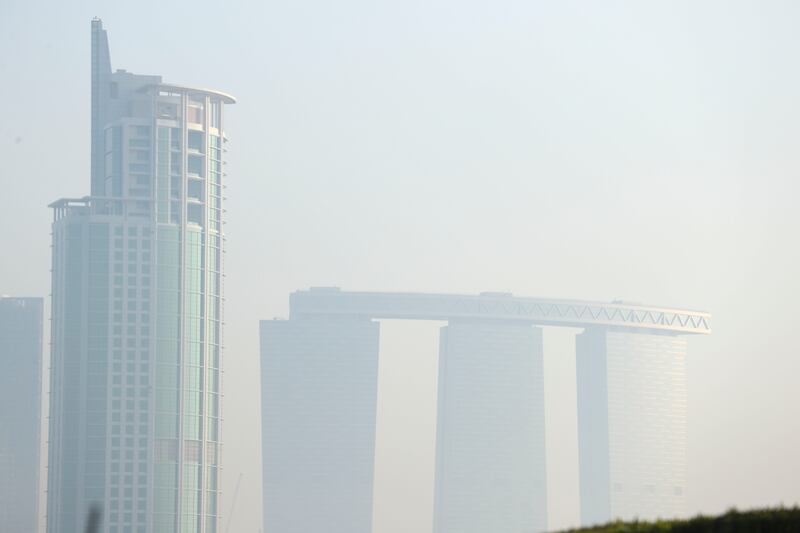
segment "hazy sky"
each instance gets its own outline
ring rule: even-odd
[[[800,361],[795,325],[800,294],[800,210],[795,208],[800,190],[800,3],[793,1],[424,1],[108,2],[0,0],[0,161],[0,250],[0,293],[31,297],[49,293],[49,202],[63,196],[80,197],[89,192],[90,18],[100,16],[109,32],[112,66],[141,74],[160,74],[169,82],[217,88],[235,95],[239,102],[228,109],[227,293],[224,518],[237,533],[256,532],[260,524],[260,487],[257,320],[287,315],[289,291],[314,285],[340,285],[347,289],[459,292],[510,291],[520,295],[607,300],[617,298],[712,311],[714,335],[689,340],[689,502],[691,511],[800,502]],[[383,323],[374,533],[428,533],[431,525],[437,324]],[[570,331],[546,332],[550,527],[564,527],[578,521],[574,355]],[[231,516],[231,498],[239,472],[243,472],[239,499]]]

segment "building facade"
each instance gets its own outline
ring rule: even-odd
[[[434,512],[434,533],[538,533],[547,529],[547,518],[542,330],[525,323],[453,321],[441,330],[439,359]]]
[[[331,533],[370,533],[372,529],[373,491],[377,396],[379,324],[367,318],[355,317],[320,318],[261,321],[261,365],[263,476],[263,533],[304,533],[316,531]]]
[[[40,467],[40,445],[43,299],[0,297],[0,403],[0,532],[34,532],[38,530],[38,506]]]
[[[613,519],[651,519],[682,517],[686,511],[686,339],[669,333],[634,332],[595,327],[587,329],[577,337],[577,389],[581,518],[585,525],[603,523]]]
[[[101,509],[103,533],[213,533],[219,529],[219,435],[222,334],[222,268],[224,248],[222,221],[224,143],[223,106],[235,101],[224,93],[165,84],[158,76],[142,76],[111,70],[107,36],[99,20],[92,21],[92,147],[91,197],[54,201],[53,246],[51,382],[47,528],[49,533],[82,532],[89,508]]]
[[[303,508],[326,509],[304,503],[342,500],[338,492],[363,494],[358,501],[368,502],[367,481],[341,477],[337,488],[319,483],[342,458],[350,461],[367,449],[372,455],[372,388],[351,390],[354,382],[372,383],[377,351],[360,354],[354,329],[381,319],[448,321],[440,336],[433,533],[532,533],[547,530],[547,511],[542,326],[583,328],[577,339],[577,372],[581,505],[583,522],[594,523],[617,517],[679,517],[684,510],[686,418],[685,335],[710,334],[710,316],[703,312],[614,302],[610,303],[518,297],[505,293],[462,295],[414,293],[346,292],[330,286],[291,293],[289,321],[262,322],[262,406],[264,418],[265,533],[292,531],[269,523],[288,508],[295,517]],[[325,454],[329,435],[339,435],[330,425],[351,424],[357,415],[367,430],[358,441],[337,440],[334,457]],[[305,486],[324,487],[310,501],[304,492],[284,493],[280,488]],[[340,516],[327,508],[307,530]],[[367,504],[350,507],[354,517],[365,508]],[[344,375],[338,368],[352,369]],[[369,413],[357,411],[367,405]]]

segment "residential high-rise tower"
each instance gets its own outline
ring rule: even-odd
[[[92,72],[91,197],[54,201],[51,382],[47,525],[49,533],[81,532],[90,507],[101,508],[103,533],[213,533],[218,531],[220,379],[222,341],[223,173],[224,144],[223,107],[235,100],[225,93],[162,83],[161,78],[111,70],[107,36],[100,20],[92,20]]]

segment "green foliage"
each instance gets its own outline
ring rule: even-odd
[[[795,533],[800,532],[800,507],[786,508],[780,507],[772,509],[761,509],[742,512],[733,509],[722,515],[714,517],[704,516],[699,516],[686,520],[659,520],[655,522],[642,522],[638,521],[628,522],[617,521],[595,527],[573,530],[567,533],[659,533],[667,532],[674,533]]]

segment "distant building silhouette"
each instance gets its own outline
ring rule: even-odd
[[[375,399],[378,329],[375,319],[447,320],[449,324],[441,330],[434,514],[434,533],[535,533],[547,528],[542,334],[539,326],[585,327],[578,339],[578,374],[582,508],[584,520],[627,513],[633,505],[647,505],[646,509],[666,516],[680,512],[682,506],[685,390],[682,367],[685,342],[676,335],[710,333],[709,314],[629,304],[521,298],[501,293],[485,293],[477,296],[403,293],[344,292],[336,288],[318,288],[291,294],[290,320],[261,322],[264,485],[264,533],[301,532],[327,525],[325,531],[364,532],[363,518],[371,511],[372,495],[363,476],[374,457]],[[609,496],[616,483],[633,484],[648,494],[662,494],[668,485],[671,494],[661,499]]]
[[[224,144],[223,107],[235,100],[222,92],[164,84],[159,76],[139,76],[119,70],[112,73],[106,32],[98,19],[92,21],[92,134],[91,197],[54,201],[53,246],[52,340],[49,468],[48,533],[76,533],[83,530],[91,506],[102,509],[99,530],[105,533],[212,533],[219,530],[219,423],[221,346],[222,342],[223,166]]]
[[[454,320],[441,330],[438,382],[438,405],[433,533],[458,532],[538,532],[547,530],[544,395],[542,329],[524,322],[486,321],[479,322]]]
[[[592,327],[577,336],[577,374],[579,457],[581,508],[581,520],[584,525],[603,523],[613,519],[652,519],[683,517],[686,512],[686,359],[687,341],[673,332],[631,332]]]
[[[364,317],[311,317],[287,321],[262,321],[261,326],[263,489],[264,533],[305,533],[315,531],[330,533],[370,533],[372,529],[372,507],[377,389],[379,324]]]
[[[43,298],[0,298],[0,532],[34,532],[38,530],[38,511],[40,450],[42,343]]]

